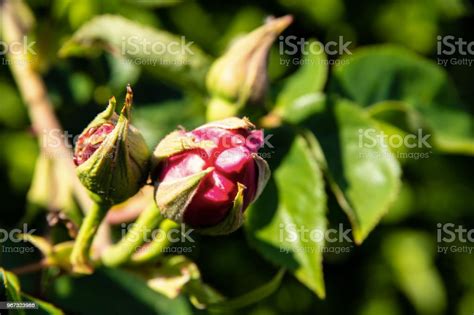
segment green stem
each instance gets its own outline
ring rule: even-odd
[[[102,256],[102,260],[103,264],[110,267],[114,267],[126,263],[130,258],[152,233],[153,231],[163,219],[157,207],[153,201],[140,215],[134,225],[120,241],[106,250]]]
[[[131,257],[131,262],[134,264],[141,264],[155,261],[158,258],[163,254],[165,248],[169,246],[170,243],[168,235],[169,231],[179,226],[179,224],[173,221],[169,220],[165,220],[161,223],[160,227],[161,233],[166,237],[162,237],[153,239],[146,249],[142,252],[137,253]]]
[[[89,274],[93,272],[93,268],[89,260],[90,251],[94,237],[96,234],[99,227],[109,208],[109,204],[101,203],[95,203],[87,214],[80,228],[78,236],[76,239],[71,255],[71,263],[73,267],[73,271],[79,273],[84,273]]]
[[[239,309],[256,303],[266,298],[275,292],[279,287],[281,283],[283,277],[285,273],[285,269],[281,268],[278,272],[269,282],[257,288],[238,297],[231,299],[215,303],[211,303],[207,305],[208,310],[212,312],[214,311],[216,312],[231,311]]]

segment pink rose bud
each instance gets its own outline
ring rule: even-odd
[[[249,204],[255,200],[263,189],[269,177],[269,169],[267,163],[257,154],[259,149],[263,146],[263,130],[254,130],[254,126],[246,119],[230,118],[224,120],[210,123],[188,132],[181,129],[170,134],[162,140],[155,150],[154,155],[155,168],[153,174],[156,188],[155,197],[156,202],[164,216],[178,222],[182,222],[207,234],[227,234],[237,229],[243,222],[243,213]]]

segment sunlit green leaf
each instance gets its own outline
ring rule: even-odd
[[[35,313],[38,312],[45,314],[52,315],[64,315],[64,312],[53,305],[49,303],[36,298],[22,292],[22,296],[25,301],[32,302],[36,304],[38,308],[38,310],[34,310]]]
[[[274,111],[285,120],[293,123],[297,123],[314,113],[321,111],[324,107],[325,97],[322,91],[326,83],[328,70],[327,59],[323,49],[309,49],[308,54],[299,59],[289,59],[296,60],[300,66],[298,70],[287,78],[284,82],[281,90],[278,94]],[[313,41],[309,41],[309,45],[315,45],[320,43]]]
[[[351,99],[363,106],[368,106],[386,100],[395,100],[407,102],[412,109],[419,112],[433,132],[433,139],[438,148],[447,152],[474,154],[474,130],[472,126],[473,118],[462,103],[452,82],[442,68],[404,49],[391,46],[381,46],[362,49],[355,53],[343,63],[336,67],[334,73],[334,78],[330,86],[330,91]]]
[[[63,57],[93,54],[105,49],[119,58],[123,58],[129,63],[143,66],[165,81],[181,86],[204,88],[205,75],[210,64],[210,60],[195,43],[185,41],[183,37],[177,36],[162,30],[158,30],[142,25],[119,16],[107,15],[98,16],[81,26],[71,39],[64,44],[59,53]]]
[[[119,314],[126,313],[157,314],[181,314],[186,315],[192,313],[189,305],[183,297],[178,297],[175,299],[171,300],[156,292],[149,288],[145,281],[141,278],[128,272],[117,269],[100,269],[95,272],[93,277],[81,277],[63,276],[55,281],[50,293],[51,299],[55,305],[59,306],[64,309],[74,309],[77,313],[98,314],[112,313]],[[97,294],[101,292],[105,294]]]
[[[325,216],[326,204],[326,198],[322,174],[304,138],[298,135],[293,142],[289,151],[277,169],[273,171],[273,179],[267,186],[262,195],[249,211],[246,228],[249,239],[255,248],[265,257],[271,261],[292,271],[299,280],[321,297],[325,297],[325,292],[322,268],[322,249],[324,245],[324,238],[313,237],[317,234],[323,234],[326,229],[326,220]]]
[[[383,253],[394,274],[397,284],[416,308],[419,314],[442,314],[446,306],[446,293],[440,276],[434,264],[434,256],[436,251],[436,247],[434,242],[429,235],[414,231],[399,231],[392,234],[383,241]]]
[[[320,142],[326,159],[322,161],[321,153],[318,158],[325,168],[327,163],[329,181],[339,203],[348,216],[353,227],[353,233],[356,243],[361,243],[388,210],[390,205],[397,195],[399,189],[401,172],[399,164],[383,138],[376,122],[371,119],[367,113],[356,105],[346,101],[339,101],[332,105],[335,111],[327,117],[323,117],[314,127],[316,136]],[[371,130],[370,138],[363,136],[365,130]],[[314,141],[314,147],[320,145]]]
[[[0,267],[0,296],[4,295],[8,302],[22,302],[19,279],[12,273],[7,271]],[[11,314],[20,315],[26,314],[23,309],[10,309]]]

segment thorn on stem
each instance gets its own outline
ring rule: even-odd
[[[131,106],[132,105],[133,97],[133,92],[131,88],[130,84],[128,84],[126,90],[127,90],[125,102],[127,106]]]

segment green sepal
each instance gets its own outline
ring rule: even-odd
[[[195,174],[185,177],[179,179],[166,181],[161,183],[157,183],[155,191],[155,201],[163,216],[174,221],[179,223],[183,222],[184,212],[194,196],[202,179],[214,169],[212,166]]]
[[[228,130],[245,129],[247,130],[255,128],[255,124],[254,126],[247,117],[240,118],[236,117],[231,117],[220,120],[211,122],[201,126],[195,130],[199,130],[205,128],[219,128]]]
[[[216,146],[213,141],[197,141],[193,136],[187,135],[184,130],[178,130],[170,133],[158,144],[153,153],[153,163],[152,167],[154,167],[161,161],[173,155],[189,150],[199,148],[212,148]]]
[[[98,114],[88,125],[84,130],[84,132],[85,132],[91,128],[100,126],[101,125],[105,123],[113,123],[117,121],[119,116],[115,113],[116,107],[116,100],[114,96],[112,96],[109,100],[108,106],[107,106],[105,110]]]
[[[257,188],[255,196],[253,201],[252,202],[256,200],[260,196],[264,189],[267,183],[270,178],[271,172],[270,168],[267,162],[261,157],[256,153],[253,153],[252,156],[257,166],[258,171]]]

